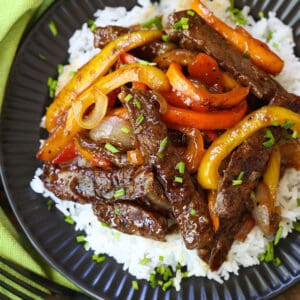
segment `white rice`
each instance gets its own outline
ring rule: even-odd
[[[206,265],[198,256],[195,250],[187,250],[179,234],[173,234],[167,237],[167,242],[160,242],[137,236],[124,234],[102,226],[93,213],[90,205],[82,205],[67,201],[61,201],[50,192],[45,189],[39,177],[42,170],[38,169],[31,183],[31,188],[36,192],[52,198],[56,203],[57,208],[66,215],[70,215],[75,222],[75,229],[85,231],[89,249],[94,250],[96,254],[107,254],[115,258],[117,262],[123,264],[123,268],[140,279],[149,279],[150,274],[154,272],[155,268],[162,263],[169,265],[175,270],[178,262],[183,266],[187,266],[188,276],[206,276],[219,282],[229,279],[230,273],[238,274],[239,267],[248,267],[259,263],[258,255],[265,252],[268,241],[257,226],[251,231],[244,243],[235,241],[228,255],[228,259],[217,272],[211,272]],[[276,79],[289,91],[300,95],[300,62],[293,52],[294,43],[291,28],[285,25],[276,17],[274,13],[270,13],[268,17],[255,22],[252,17],[248,16],[249,8],[245,7],[242,11],[250,23],[245,27],[257,38],[266,42],[269,31],[273,32],[272,37],[268,42],[271,48],[285,60],[285,66],[282,72]],[[158,14],[168,14],[174,11],[189,8],[191,0],[177,1],[162,0],[159,5],[153,5],[149,0],[139,1],[141,7],[136,7],[128,12],[123,8],[106,8],[95,13],[95,24],[103,26],[110,24],[128,26],[142,22]],[[300,218],[300,207],[297,207],[297,200],[300,196],[300,172],[290,168],[285,173],[280,183],[277,201],[281,208],[282,220],[280,224],[284,227],[283,238],[292,230],[292,222]],[[59,88],[61,88],[70,77],[70,71],[75,71],[97,53],[99,50],[93,48],[93,34],[85,23],[81,29],[76,31],[70,40],[69,55],[69,64],[64,68],[64,72],[59,79]],[[227,11],[230,4],[228,0],[216,0],[212,1],[204,1],[217,15],[228,23],[232,23]],[[178,270],[173,284],[178,291],[180,287],[181,274]],[[146,257],[148,261],[145,265],[139,262]],[[163,263],[159,257],[164,257]]]

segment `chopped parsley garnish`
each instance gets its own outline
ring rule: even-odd
[[[247,25],[248,23],[248,22],[241,10],[238,10],[240,9],[234,7],[234,0],[231,0],[230,2],[230,6],[229,11],[230,15],[234,22],[243,25]]]
[[[71,224],[71,225],[75,223],[75,222],[71,217],[70,215],[66,215],[64,221],[69,224]]]
[[[295,125],[295,123],[290,121],[286,121],[288,122],[283,123],[281,127],[285,129],[289,129]]]
[[[241,55],[245,58],[250,58],[250,54],[247,52],[245,52]]]
[[[292,134],[292,138],[295,139],[299,138],[298,137],[298,131],[296,130],[294,130]]]
[[[47,206],[48,210],[51,210],[53,208],[54,204],[53,199],[52,201],[51,199],[47,201]]]
[[[187,13],[189,16],[195,16],[195,12],[192,10],[188,10]]]
[[[130,128],[126,126],[122,126],[121,129],[122,132],[128,134],[130,132]]]
[[[134,290],[138,290],[139,288],[138,282],[135,280],[132,281],[132,286]]]
[[[280,226],[276,233],[274,241],[274,245],[277,245],[278,244],[283,232],[283,228],[284,230],[283,226]]]
[[[195,216],[197,212],[193,207],[190,211],[190,214],[193,216]]]
[[[273,37],[273,32],[272,31],[268,31],[268,32],[266,40],[268,43]]]
[[[272,122],[272,126],[276,126],[275,127],[279,126],[278,120],[277,122],[276,120]]]
[[[55,96],[55,92],[57,87],[57,80],[56,80],[51,77],[49,77],[48,80],[47,84],[48,86],[49,93],[49,97],[52,98]]]
[[[264,146],[268,148],[273,146],[275,142],[275,139],[270,129],[267,129],[265,133],[265,137],[269,139],[263,143],[263,147]]]
[[[136,108],[141,109],[142,108],[141,103],[137,100],[135,100],[134,103],[135,107],[138,107]]]
[[[76,237],[76,241],[79,243],[85,242],[85,236],[84,235],[80,235]]]
[[[119,209],[117,209],[114,211],[116,215],[121,215],[121,210]]]
[[[300,232],[300,222],[296,221],[295,221],[293,222],[292,223],[293,227],[296,231]]]
[[[106,256],[105,255],[101,255],[93,254],[92,258],[95,262],[100,263],[106,260]]]
[[[39,52],[38,57],[42,60],[46,60],[46,56],[40,53]]]
[[[63,73],[64,66],[62,64],[58,64],[57,67],[58,73],[59,75]]]
[[[244,175],[244,173],[245,172],[241,171],[237,178],[238,179],[232,180],[232,185],[235,186],[241,185],[243,183],[242,179]]]
[[[140,59],[138,59],[138,62],[139,64],[148,66],[151,65],[149,66],[154,66],[157,64],[154,62],[150,62],[146,60]]]
[[[151,28],[155,27],[159,30],[162,30],[163,29],[162,22],[162,16],[155,16],[155,17],[147,21],[142,24],[141,23],[142,28],[153,29]]]
[[[114,198],[119,198],[125,195],[125,189],[123,188],[120,189],[114,192]]]
[[[183,178],[178,176],[175,176],[174,181],[174,182],[179,183],[183,183]]]
[[[96,25],[94,20],[93,19],[89,19],[87,23],[91,31],[94,31],[96,29],[97,25]]]
[[[281,259],[279,257],[275,257],[277,258],[274,258],[273,263],[275,266],[278,266],[282,264]]]
[[[145,257],[139,261],[139,264],[144,265],[146,265],[148,263],[150,259],[146,257]]]
[[[168,43],[169,41],[170,43],[170,39],[169,35],[165,34],[163,36],[162,34],[162,39],[163,41]]]
[[[165,137],[162,141],[161,139],[159,150],[158,152],[163,152],[165,149],[168,143],[168,137]]]
[[[116,148],[116,147],[109,143],[106,143],[105,145],[105,149],[106,149],[112,153],[115,154],[119,152],[120,152],[119,149]]]
[[[185,170],[185,163],[182,161],[181,161],[177,163],[175,169],[179,171],[180,174],[184,174]]]
[[[70,76],[74,76],[76,73],[76,71],[71,71],[69,72]]]
[[[183,17],[173,25],[173,28],[177,30],[182,29],[187,29],[189,28],[188,21],[189,23],[189,19],[185,17]]]
[[[139,125],[144,121],[144,116],[145,115],[141,114],[137,117],[136,124]]]
[[[128,94],[124,99],[124,101],[128,103],[131,99],[132,101],[133,95],[132,94]]]
[[[164,256],[159,256],[159,261],[164,261]]]
[[[173,280],[171,280],[167,281],[166,283],[164,283],[162,287],[163,291],[165,291],[170,288],[173,284]]]
[[[110,225],[102,221],[103,222],[100,222],[103,227],[110,228]]]
[[[258,15],[261,19],[264,18],[264,14],[261,10],[258,14]]]
[[[58,32],[57,26],[56,25],[54,21],[50,21],[48,24],[48,28],[49,28],[51,32],[54,37],[57,36]]]
[[[273,42],[272,45],[272,47],[278,50],[279,50],[279,45],[275,42]]]

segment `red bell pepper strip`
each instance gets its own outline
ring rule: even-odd
[[[73,159],[77,156],[77,153],[74,141],[73,141],[66,145],[66,146],[61,152],[61,153],[52,160],[52,163],[57,164],[67,162]]]
[[[243,101],[249,92],[249,87],[237,87],[228,92],[220,94],[216,94],[210,93],[208,91],[200,89],[194,86],[192,82],[182,73],[182,69],[179,63],[172,63],[171,64],[166,74],[173,88],[183,94],[187,97],[185,102],[183,103],[187,108],[191,108],[192,110],[203,111],[203,107],[209,107],[207,108],[218,107],[229,107],[234,106]]]

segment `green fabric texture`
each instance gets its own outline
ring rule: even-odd
[[[0,14],[0,109],[2,104],[5,87],[6,82],[9,74],[10,68],[22,36],[28,25],[33,23],[47,8],[54,0],[0,0],[1,9]],[[24,234],[17,232],[6,216],[0,206],[0,255],[14,262],[50,279],[68,287],[78,289],[60,274],[49,266],[45,261],[34,249],[26,238]]]

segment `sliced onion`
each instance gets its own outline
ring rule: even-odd
[[[104,117],[101,123],[90,131],[90,137],[95,141],[101,143],[105,143],[109,142],[120,147],[124,150],[130,150],[135,149],[136,141],[133,129],[129,121],[121,118],[117,116],[111,115],[113,116],[108,116]]]
[[[80,127],[87,129],[91,129],[97,126],[101,122],[107,111],[108,102],[108,98],[102,91],[95,87],[94,88],[91,93],[87,93],[85,97],[78,98],[72,102],[72,107],[75,118]]]
[[[159,111],[162,114],[166,113],[168,108],[168,105],[166,99],[159,93],[153,92],[156,94],[157,98],[158,101],[160,106]]]

